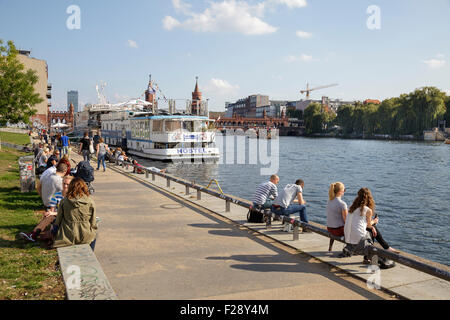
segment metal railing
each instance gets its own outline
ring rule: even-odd
[[[175,177],[165,173],[154,171],[125,162],[120,163],[117,159],[115,164],[124,167],[128,170],[128,167],[135,167],[145,172],[146,178],[152,175],[152,181],[155,181],[157,175],[167,180],[167,187],[170,187],[170,181],[186,186],[185,194],[189,196],[191,188],[197,191],[197,200],[201,200],[201,193],[205,193],[212,196],[225,200],[225,211],[230,213],[230,207],[231,203],[249,209],[254,209],[250,202],[222,193],[209,189],[208,188],[180,178]],[[434,266],[430,263],[421,262],[416,259],[407,257],[387,250],[372,246],[369,247],[369,259],[371,259],[373,264],[378,264],[378,257],[382,257],[417,270],[431,275],[450,282],[450,272]],[[279,215],[270,211],[270,209],[265,210],[260,210],[263,215],[266,222],[266,229],[271,229],[271,218],[285,223],[293,224],[293,240],[299,240],[299,228],[305,229],[342,243],[346,243],[343,238],[331,234],[325,229],[288,217],[284,215]]]

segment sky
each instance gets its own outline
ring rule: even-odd
[[[253,94],[266,94],[273,100],[297,100],[306,98],[300,92],[309,83],[310,87],[334,84],[338,86],[310,92],[312,99],[319,99],[323,96],[346,100],[385,99],[407,93],[424,86],[436,86],[450,95],[450,0],[369,0],[127,0],[41,0],[0,0],[0,40],[13,40],[18,49],[31,50],[31,57],[47,61],[52,92],[52,110],[65,110],[67,106],[67,90],[79,90],[79,104],[98,103],[95,85],[105,81],[105,96],[113,103],[141,97],[147,87],[149,73],[167,98],[190,99],[195,86],[195,77],[199,76],[199,86],[212,111],[225,111],[225,101],[233,102]],[[180,99],[176,106],[182,109],[184,103]]]

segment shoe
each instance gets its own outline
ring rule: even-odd
[[[371,260],[364,258],[362,263],[365,264],[370,265],[372,263]]]
[[[19,236],[26,240],[30,241],[31,242],[35,242],[35,239],[32,238],[32,233],[28,234],[24,233],[25,232],[21,232],[20,231]]]
[[[305,228],[302,228],[302,233],[312,233],[312,231]]]
[[[100,168],[95,169],[98,171],[99,169]]]
[[[291,232],[293,231],[293,227],[292,224],[288,223],[284,223],[283,231],[286,232]]]

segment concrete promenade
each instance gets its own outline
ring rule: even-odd
[[[101,220],[95,253],[102,267],[119,299],[283,299],[392,299],[390,295],[377,290],[368,290],[365,283],[343,273],[271,238],[252,231],[213,212],[154,186],[130,178],[109,168],[105,173],[101,170],[95,172],[94,184],[97,213]],[[80,156],[72,155],[77,162]]]

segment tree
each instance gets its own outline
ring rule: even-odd
[[[316,103],[311,103],[305,110],[303,115],[305,124],[306,132],[307,134],[318,133],[322,132],[322,124],[323,126],[322,117],[322,107],[320,104]]]
[[[444,116],[444,120],[446,120],[446,127],[450,127],[450,96],[446,96],[445,100],[446,112]]]
[[[343,131],[344,134],[351,134],[353,131],[353,115],[355,107],[352,105],[344,105],[339,108],[337,112],[337,116],[335,120],[335,123],[341,127]]]
[[[3,46],[3,40],[0,39],[0,125],[5,125],[7,122],[12,123],[18,123],[20,122],[29,123],[30,117],[36,113],[35,105],[43,101],[35,91],[33,86],[38,82],[38,78],[34,70],[30,70],[24,71],[25,67],[17,58],[18,52],[13,42],[8,40],[7,46]]]

